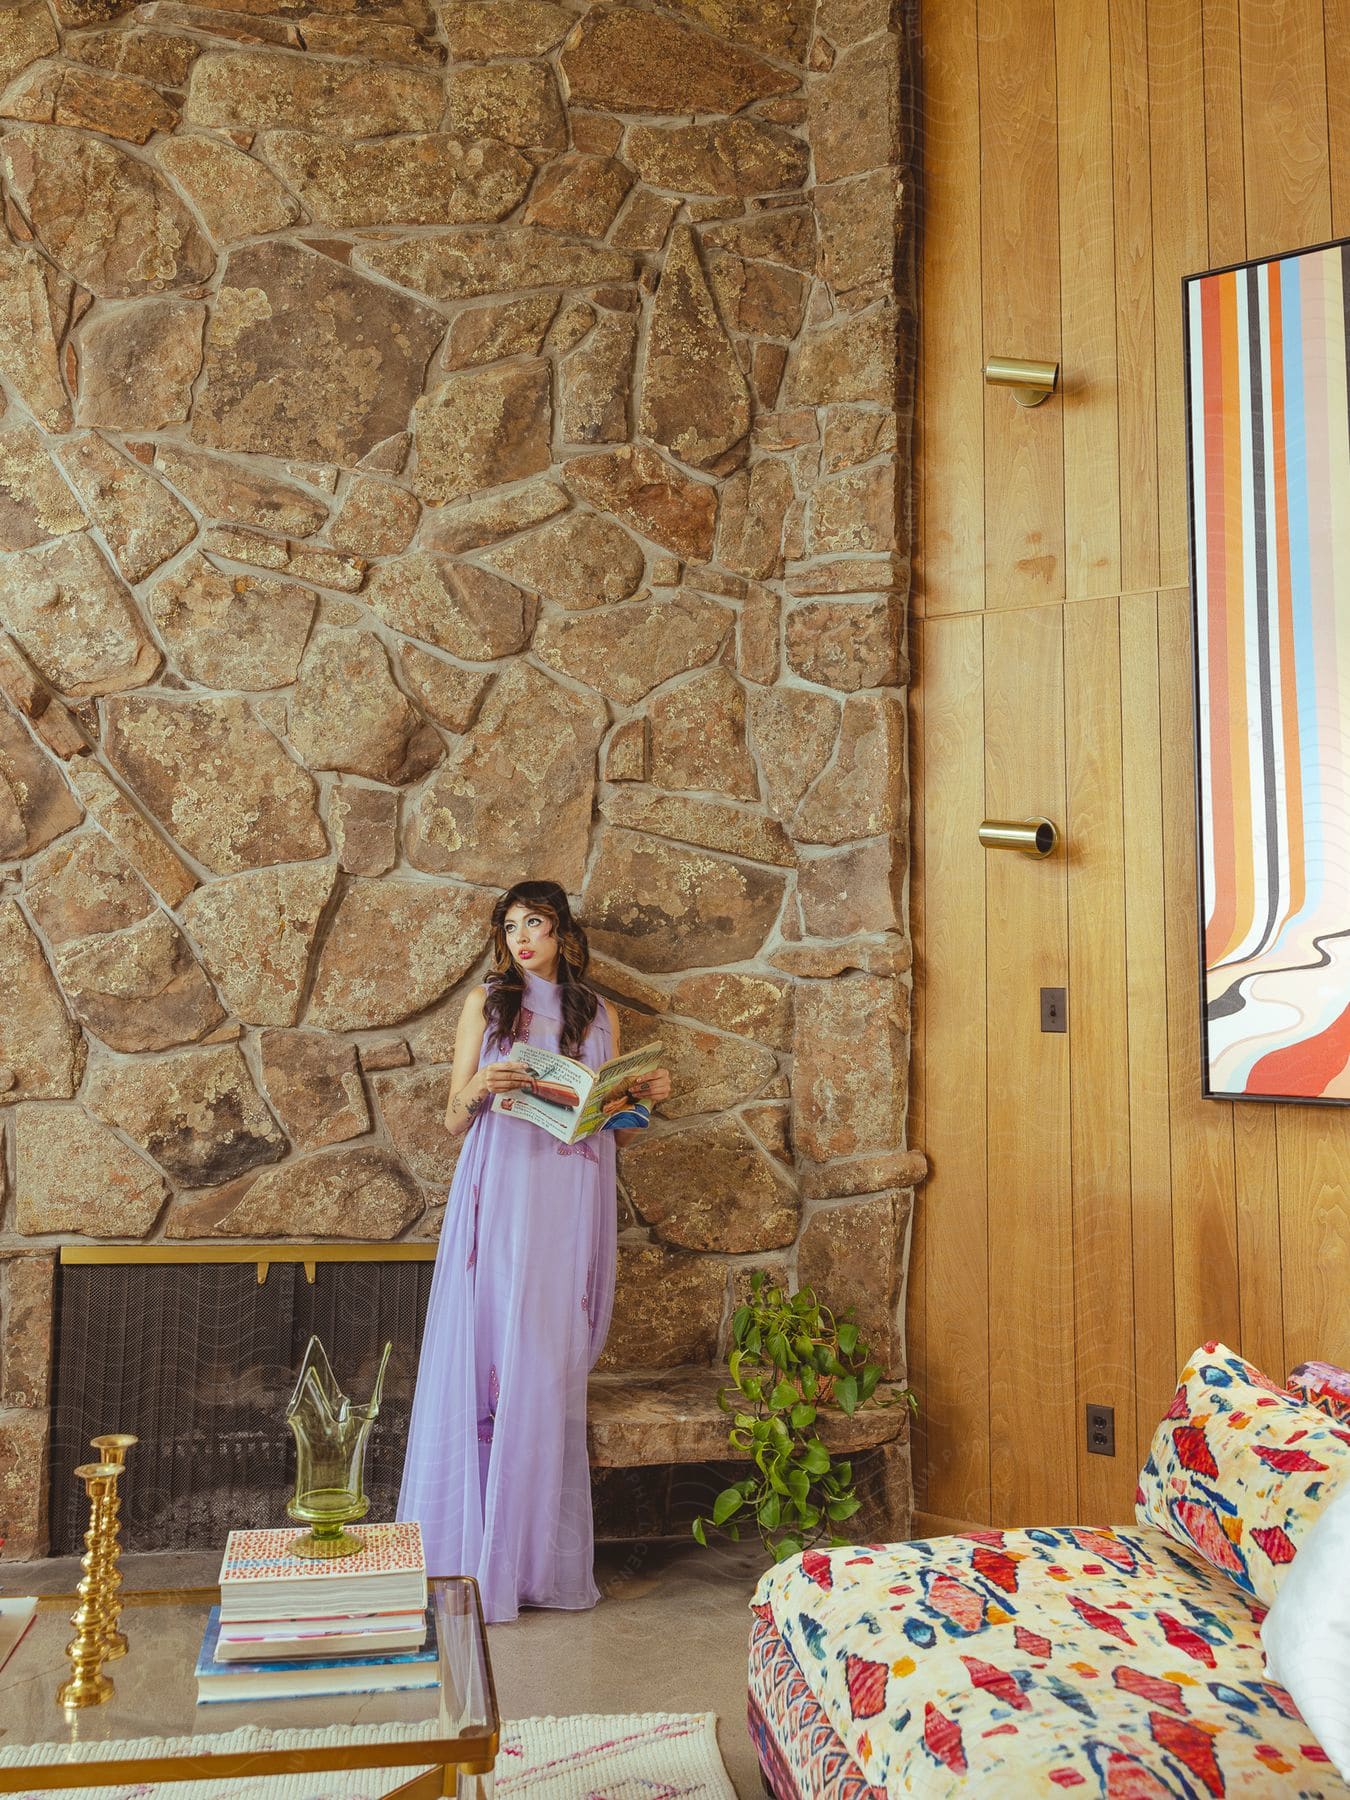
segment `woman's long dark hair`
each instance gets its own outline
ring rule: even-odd
[[[526,881],[515,884],[499,897],[490,916],[493,971],[487,978],[484,1012],[487,1033],[505,1048],[515,1041],[525,986],[523,970],[510,954],[505,932],[506,913],[515,905],[521,904],[551,919],[559,945],[555,977],[563,1009],[559,1047],[563,1054],[578,1056],[599,1007],[598,997],[583,981],[589,961],[589,950],[584,930],[574,921],[564,888],[551,881]]]

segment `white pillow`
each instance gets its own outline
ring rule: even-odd
[[[1303,1539],[1260,1631],[1269,1675],[1287,1689],[1313,1734],[1342,1778],[1350,1782],[1350,1485],[1346,1485],[1328,1501]]]

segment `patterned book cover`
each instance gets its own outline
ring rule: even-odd
[[[229,1532],[218,1582],[222,1588],[281,1581],[342,1582],[375,1576],[424,1576],[425,1560],[419,1523],[409,1522],[350,1526],[350,1533],[363,1541],[364,1548],[355,1555],[331,1559],[313,1559],[296,1556],[289,1548],[296,1535],[295,1528],[240,1530]]]
[[[251,1662],[220,1662],[215,1655],[221,1627],[220,1608],[211,1608],[195,1671],[198,1684],[198,1703],[237,1698],[295,1698],[313,1694],[353,1694],[439,1686],[439,1650],[433,1608],[426,1610],[426,1643],[414,1650],[382,1654]]]

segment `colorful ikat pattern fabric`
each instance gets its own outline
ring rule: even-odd
[[[1108,1800],[1202,1800],[1233,1795],[1254,1800],[1350,1800],[1350,1796],[1283,1689],[1264,1678],[1258,1626],[1265,1613],[1233,1584],[1155,1528],[990,1530],[902,1545],[857,1546],[794,1557],[763,1576],[751,1603],[757,1622],[780,1638],[846,1754],[833,1765],[844,1780],[855,1767],[853,1791],[934,1797],[963,1793],[1005,1797],[1080,1793]],[[781,1667],[763,1646],[751,1663],[751,1716],[771,1721],[785,1713]],[[832,1789],[808,1786],[800,1760],[791,1769],[802,1799]]]
[[[1207,1343],[1188,1362],[1170,1408],[1157,1429],[1140,1477],[1135,1516],[1196,1550],[1218,1570],[1268,1606],[1273,1601],[1283,1572],[1323,1505],[1341,1482],[1350,1479],[1350,1427],[1299,1401],[1221,1343]]]
[[[1350,1425],[1350,1370],[1326,1362],[1310,1361],[1298,1365],[1291,1373],[1287,1386],[1294,1396],[1324,1412],[1340,1423]]]

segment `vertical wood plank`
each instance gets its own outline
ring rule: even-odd
[[[924,614],[978,609],[984,604],[984,427],[983,352],[980,280],[980,132],[976,0],[945,0],[926,7],[923,23],[924,227],[922,277],[922,378],[924,422],[921,461],[923,533],[917,584]]]
[[[908,1144],[922,1146],[928,1142],[926,1091],[926,1032],[928,989],[922,973],[925,963],[925,818],[927,783],[924,707],[924,628],[921,621],[912,618],[909,630],[911,678],[907,699],[911,797],[908,919],[914,960],[910,1015],[910,1095],[906,1136]],[[927,1509],[928,1439],[927,1374],[928,1195],[923,1185],[916,1190],[911,1220],[905,1315],[907,1379],[919,1402],[910,1433],[915,1510]]]
[[[1350,0],[1324,0],[1324,51],[1325,55],[1333,234],[1339,236],[1350,234]]]
[[[1064,617],[1066,787],[1065,832],[1068,881],[1070,1120],[1072,1205],[1073,1333],[1077,1403],[1073,1421],[1078,1464],[1078,1516],[1104,1520],[1129,1517],[1138,1476],[1133,1443],[1134,1365],[1126,930],[1125,918],[1119,601],[1108,599],[1066,607]],[[1114,1459],[1087,1453],[1082,1412],[1087,1403],[1111,1405],[1121,1429]]]
[[[1288,1373],[1285,1361],[1276,1107],[1269,1105],[1233,1104],[1240,1313],[1240,1352],[1278,1382]],[[1350,1286],[1346,1303],[1350,1307]]]
[[[1063,412],[1065,583],[1068,597],[1118,594],[1121,584],[1119,459],[1112,149],[1112,93],[1109,0],[1055,0],[1055,39],[1057,59],[1062,378],[1065,400]]]
[[[1306,1105],[1278,1108],[1279,1177],[1284,1296],[1285,1353],[1291,1365],[1313,1357],[1350,1366],[1350,1164],[1350,1119],[1344,1111],[1332,1113]]]
[[[1149,73],[1146,34],[1146,0],[1113,0],[1111,15],[1112,113],[1119,439],[1118,464],[1122,512],[1120,530],[1121,586],[1124,593],[1156,588],[1158,581],[1158,476],[1156,446],[1156,398],[1154,373],[1153,240],[1150,183]]]
[[[1170,588],[1189,580],[1186,484],[1181,280],[1208,265],[1208,237],[1205,204],[1204,83],[1200,0],[1149,0],[1147,12],[1150,80],[1151,186],[1154,229],[1155,351],[1159,517],[1159,584]]]
[[[1322,0],[1247,0],[1240,8],[1243,111],[1246,174],[1247,255],[1264,256],[1325,240],[1331,236],[1331,198],[1328,139],[1326,65]]]
[[[1136,1390],[1135,1429],[1136,1461],[1142,1464],[1154,1430],[1171,1397],[1177,1376],[1173,1274],[1166,928],[1163,863],[1162,773],[1157,600],[1153,594],[1122,598],[1120,615],[1122,754],[1131,1152],[1131,1207]]]
[[[1053,0],[979,0],[979,91],[982,130],[980,195],[985,354],[1061,361]],[[1062,599],[1064,592],[1064,401],[1058,397],[1032,409],[1019,406],[1007,389],[985,388],[985,457],[986,605],[1015,606]]]
[[[1067,1036],[1040,1031],[1039,989],[1067,984],[1066,870],[1062,856],[1041,861],[995,849],[986,859],[989,1220],[991,1498],[993,1521],[999,1525],[1035,1523],[1077,1512],[1073,1367],[1073,1309]],[[1040,607],[989,614],[985,621],[985,788],[989,817],[1064,817],[1063,609]]]
[[[1163,756],[1163,831],[1166,920],[1176,1346],[1179,1363],[1200,1342],[1213,1338],[1234,1344],[1240,1330],[1231,1103],[1205,1099],[1201,1095],[1199,950],[1198,939],[1190,600],[1187,592],[1174,590],[1159,597],[1160,704]]]
[[[1206,170],[1210,266],[1220,266],[1246,259],[1246,232],[1242,73],[1239,22],[1239,0],[1203,0],[1203,20]]]
[[[923,634],[924,806],[924,954],[915,974],[925,989],[925,1145],[931,1148],[931,1172],[920,1196],[925,1226],[928,1475],[927,1511],[980,1522],[989,1520],[989,1356],[985,1110],[986,1069],[984,855],[975,833],[984,814],[982,619],[968,616],[926,621]]]

